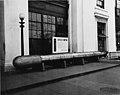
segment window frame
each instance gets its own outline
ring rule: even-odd
[[[41,14],[40,13],[30,12],[29,13],[29,38],[32,39],[42,39],[41,35],[42,29],[42,25],[41,27],[42,21]],[[33,13],[35,16],[34,20],[33,18]],[[38,21],[38,14],[40,17]],[[33,27],[33,25],[34,25],[34,26]],[[39,27],[38,28],[38,26],[39,26]]]
[[[106,1],[102,0],[97,0],[96,5],[101,8],[104,9],[105,7],[104,2]]]

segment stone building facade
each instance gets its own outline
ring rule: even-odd
[[[113,0],[53,0],[55,1],[47,0],[2,0],[0,4],[0,15],[1,13],[0,20],[3,23],[0,23],[1,27],[0,32],[0,50],[2,54],[0,54],[0,61],[2,65],[1,66],[3,67],[12,66],[12,62],[15,57],[21,55],[21,31],[19,21],[20,23],[19,14],[23,13],[25,17],[24,20],[25,24],[23,25],[25,26],[23,30],[24,32],[23,36],[24,40],[24,54],[27,55],[37,55],[35,54],[43,55],[52,54],[52,37],[67,37],[68,39],[68,52],[83,52],[100,51],[116,52],[115,19],[115,1]]]

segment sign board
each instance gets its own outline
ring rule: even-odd
[[[55,53],[67,53],[68,51],[68,38],[66,37],[53,37],[52,40],[52,52]]]

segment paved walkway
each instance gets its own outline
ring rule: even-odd
[[[84,65],[78,65],[70,66],[66,68],[56,68],[47,70],[44,72],[38,71],[20,72],[6,73],[2,74],[2,79],[1,77],[2,85],[2,90],[3,94],[5,92],[9,92],[22,89],[26,89],[31,87],[33,86],[42,85],[58,81],[63,80],[70,78],[74,78],[75,77],[80,76],[91,73],[111,68],[118,66],[120,62],[111,62],[110,60],[110,62],[106,60],[102,60],[104,61],[91,63],[87,63]]]

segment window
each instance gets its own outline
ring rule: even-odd
[[[52,37],[69,37],[67,36],[68,30],[67,28],[68,26],[67,20],[68,16],[68,1],[64,2],[57,0],[58,1],[54,0],[50,1],[51,0],[38,0],[35,2],[32,0],[28,0],[29,14],[29,49],[30,55],[41,55],[52,54]]]
[[[56,27],[55,29],[55,26],[56,22],[55,21],[55,16],[47,15],[43,15],[43,29],[44,35],[44,39],[53,39],[51,38],[55,36]]]
[[[57,17],[57,31],[56,36],[59,37],[68,37],[68,33],[67,30],[68,32],[67,28],[68,28],[66,24],[65,26],[65,18],[63,17]]]
[[[97,6],[104,9],[104,0],[97,0]]]
[[[120,8],[115,9],[117,10],[117,16],[120,16]]]
[[[30,34],[29,32],[29,38],[41,39],[41,14],[35,13],[33,13],[29,12],[29,30]]]

